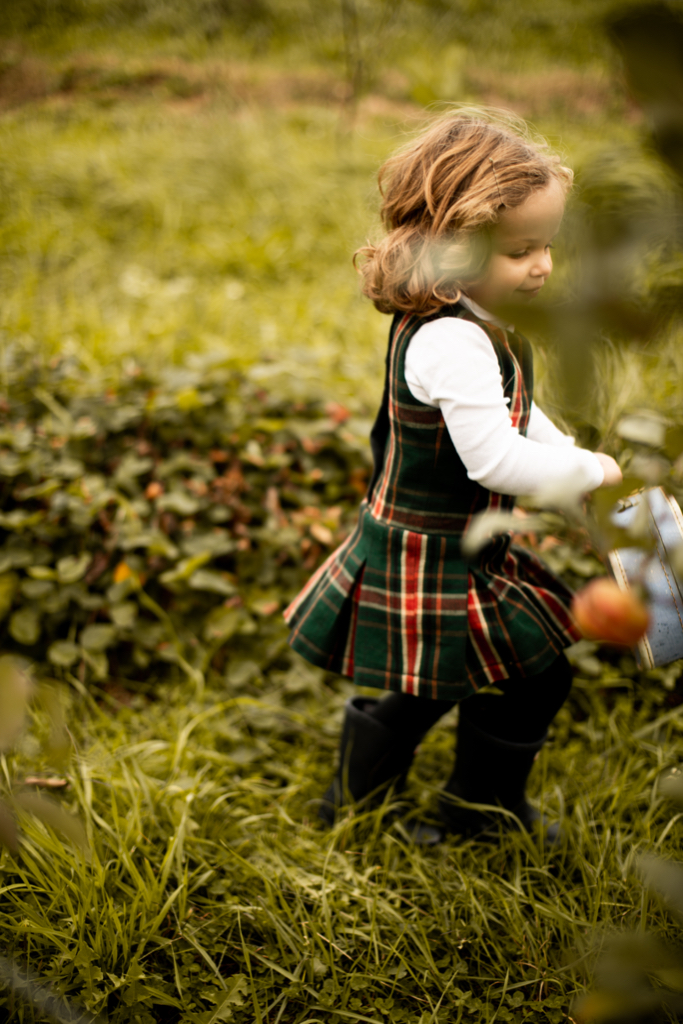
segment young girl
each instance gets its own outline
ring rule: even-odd
[[[357,684],[392,691],[379,702],[356,696],[346,704],[338,771],[321,803],[320,816],[330,824],[342,803],[402,787],[417,744],[429,728],[456,703],[460,702],[456,761],[439,806],[446,828],[468,837],[490,827],[491,819],[461,802],[502,806],[527,827],[540,816],[525,799],[526,779],[552,719],[568,695],[572,673],[562,650],[579,638],[569,610],[570,592],[530,551],[512,545],[509,535],[498,536],[473,558],[463,554],[460,541],[474,515],[485,510],[511,510],[518,494],[530,494],[566,477],[583,484],[584,491],[618,482],[622,474],[612,458],[580,449],[534,405],[530,343],[496,315],[502,306],[535,298],[552,272],[551,251],[573,174],[517,126],[484,113],[456,112],[440,118],[385,164],[380,173],[386,238],[362,249],[364,292],[380,311],[393,314],[382,405],[370,438],[376,467],[353,534],[323,564],[285,613],[292,647],[315,664],[354,679]],[[492,682],[502,694],[478,692]]]

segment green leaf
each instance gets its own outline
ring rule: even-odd
[[[22,500],[33,498],[42,498],[47,497],[52,494],[63,486],[60,481],[52,479],[48,479],[33,487],[22,489]]]
[[[193,557],[208,554],[212,557],[219,557],[233,552],[236,548],[236,542],[225,529],[215,529],[211,531],[197,531],[183,540],[181,545],[184,556]]]
[[[209,552],[205,552],[190,558],[183,559],[172,569],[167,571],[160,575],[159,579],[161,583],[167,586],[186,581],[200,568],[208,562],[213,555]]]
[[[240,631],[247,617],[244,611],[240,609],[228,608],[221,606],[211,611],[206,617],[203,632],[204,639],[209,642],[216,641],[226,641],[236,633]]]
[[[665,443],[666,428],[661,419],[654,416],[636,415],[629,415],[621,418],[617,424],[616,431],[621,438],[653,447],[660,447]]]
[[[129,404],[117,405],[107,411],[107,428],[113,432],[119,432],[129,427],[142,418],[142,409],[135,405]]]
[[[195,388],[186,388],[176,394],[175,398],[178,408],[183,412],[188,412],[196,408],[200,408],[203,403],[200,395]]]
[[[81,979],[89,989],[103,979],[104,975],[98,964],[76,964],[77,970]]]
[[[32,601],[38,601],[47,596],[54,591],[55,586],[54,582],[47,580],[40,580],[28,578],[22,581],[20,589],[23,596]]]
[[[114,626],[106,624],[94,624],[88,626],[82,630],[79,639],[81,646],[90,653],[103,651],[114,643],[116,636],[116,630]]]
[[[188,472],[210,480],[215,476],[215,472],[211,464],[188,451],[182,451],[168,459],[163,460],[157,467],[157,476],[162,480],[175,474]]]
[[[631,476],[625,476],[622,482],[618,485],[600,488],[593,493],[591,501],[591,510],[601,536],[603,546],[605,550],[627,546],[632,546],[636,544],[635,540],[627,530],[619,525],[619,517],[615,515],[615,508],[622,499],[626,499],[622,507],[627,507],[629,497],[643,489],[642,481],[638,478]]]
[[[128,453],[122,459],[118,467],[114,477],[115,481],[120,484],[129,481],[134,478],[150,471],[153,467],[154,463],[152,459],[148,458],[141,458],[132,453]]]
[[[19,576],[15,573],[11,572],[0,575],[0,621],[5,619],[10,610],[16,592],[19,584]]]
[[[139,963],[132,963],[127,972],[125,980],[129,983],[140,980],[146,977],[146,975],[143,969]]]
[[[83,659],[87,665],[91,668],[96,679],[101,681],[106,679],[109,673],[109,664],[107,654],[103,651],[91,651],[84,649],[82,651]]]
[[[80,649],[78,645],[68,640],[58,640],[51,644],[47,652],[49,661],[56,666],[68,668],[77,660],[80,654]]]
[[[33,579],[40,580],[53,580],[57,579],[57,575],[56,571],[48,566],[38,565],[29,565],[26,570],[28,575]]]
[[[157,500],[157,507],[159,511],[167,511],[172,512],[182,517],[187,517],[195,515],[199,510],[201,506],[199,500],[193,497],[184,491],[172,491],[162,494]]]
[[[75,966],[84,966],[90,964],[98,959],[98,954],[85,943],[81,942],[76,953],[73,958],[73,962]]]
[[[683,452],[683,426],[678,426],[674,427],[669,427],[666,431],[664,446],[664,450],[667,457],[673,461],[677,459]]]
[[[237,593],[237,587],[232,581],[227,573],[222,573],[215,570],[203,569],[199,569],[188,579],[188,584],[191,589],[211,592],[226,596],[231,596]]]
[[[32,528],[38,525],[45,517],[45,513],[41,511],[30,512],[26,510],[17,508],[7,513],[0,512],[0,526],[11,531],[21,532]]]
[[[112,605],[109,607],[109,614],[114,624],[121,629],[128,629],[132,628],[139,613],[138,605],[135,602],[130,601]]]
[[[137,1005],[138,1007],[144,1003],[171,1006],[180,1009],[184,1009],[185,1005],[176,998],[158,988],[148,984],[134,983],[123,994],[123,1003],[130,1006]]]
[[[34,554],[30,549],[26,548],[11,547],[8,545],[0,551],[0,572],[4,572],[13,568],[23,568],[30,565],[34,558]]]
[[[14,612],[10,619],[9,628],[10,635],[19,643],[26,646],[34,645],[39,639],[41,632],[41,622],[39,612],[31,606],[21,608]]]
[[[134,624],[134,637],[137,642],[147,649],[153,649],[165,639],[167,639],[167,627],[165,623],[150,620],[150,619],[139,617]]]
[[[220,999],[216,1008],[209,1020],[209,1024],[219,1024],[219,1022],[232,1020],[233,1008],[242,1006],[249,990],[249,980],[244,974],[238,974],[231,977],[227,983],[227,989]]]
[[[462,545],[463,553],[467,556],[472,556],[478,553],[495,535],[514,530],[521,531],[532,531],[544,529],[545,524],[541,518],[529,516],[522,519],[509,512],[492,511],[480,513],[473,517],[471,524],[463,538]]]
[[[19,456],[12,452],[5,452],[0,457],[0,476],[9,477],[14,477],[19,475],[26,467],[26,459]]]
[[[52,471],[54,476],[69,480],[73,480],[83,476],[85,471],[85,465],[81,460],[65,457],[55,464]]]
[[[178,558],[179,550],[166,535],[158,530],[148,530],[146,531],[137,531],[126,537],[122,538],[120,545],[122,550],[129,551],[138,548],[146,548],[151,555],[158,555],[170,559]]]
[[[4,452],[0,457],[0,476],[17,476],[25,470],[27,463],[26,458],[21,458],[12,452]]]
[[[62,558],[57,561],[57,573],[59,581],[66,584],[77,582],[83,577],[92,559],[91,553],[85,552],[78,556],[67,556]]]

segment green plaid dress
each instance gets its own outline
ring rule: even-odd
[[[477,323],[490,338],[498,359],[512,423],[525,435],[531,406],[533,378],[531,349],[526,338],[483,321],[459,304],[444,308],[432,318],[396,314],[391,328],[384,399],[372,437],[376,469],[355,530],[317,571],[285,612],[292,647],[314,664],[352,678],[357,684],[440,699],[460,700],[483,686],[515,675],[530,676],[546,668],[564,648],[580,638],[569,612],[570,592],[531,552],[513,545],[508,534],[497,537],[474,558],[464,558],[459,541],[475,514],[485,510],[511,510],[516,498],[489,490],[469,479],[439,411],[413,398],[404,376],[405,355],[412,336],[429,319],[453,315]]]

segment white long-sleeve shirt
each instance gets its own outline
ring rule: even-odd
[[[603,482],[605,472],[595,454],[575,446],[573,438],[561,432],[533,402],[526,437],[522,436],[511,421],[497,357],[490,340],[478,325],[463,319],[444,317],[422,325],[410,341],[405,360],[405,378],[412,396],[427,405],[440,408],[450,436],[470,478],[490,490],[512,495],[531,494],[570,478],[584,491],[591,491]],[[504,327],[500,320],[463,296],[461,300],[479,318]]]

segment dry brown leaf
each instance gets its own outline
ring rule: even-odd
[[[65,778],[51,777],[29,776],[24,780],[24,784],[40,788],[51,789],[61,789],[69,786],[69,780]]]

